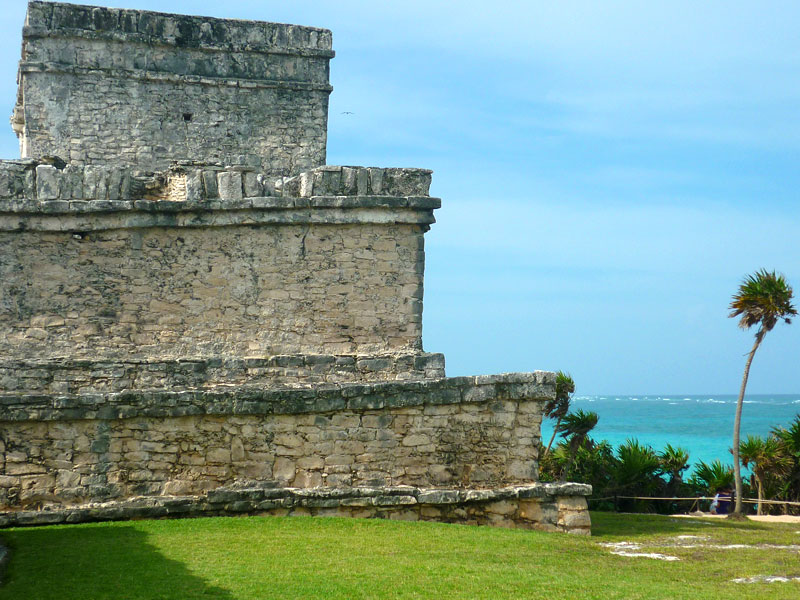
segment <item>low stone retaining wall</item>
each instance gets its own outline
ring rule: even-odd
[[[197,496],[173,496],[141,497],[128,500],[35,511],[20,511],[0,513],[0,527],[6,527],[116,520],[244,514],[287,516],[307,515],[337,517],[382,518],[416,521],[420,520],[565,532],[590,536],[590,520],[585,497],[591,493],[591,486],[571,483],[537,483],[529,485],[489,490],[427,489],[405,486],[334,489],[270,488],[222,488]]]
[[[401,382],[300,385],[268,389],[238,386],[182,391],[132,391],[117,393],[64,395],[4,394],[0,397],[0,509],[66,505],[144,495],[194,495],[242,481],[271,482],[275,485],[305,488],[402,485],[437,487],[483,488],[527,484],[536,480],[542,404],[554,391],[554,373],[539,372]]]

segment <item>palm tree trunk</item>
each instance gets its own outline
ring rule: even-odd
[[[763,514],[762,511],[763,491],[763,487],[762,482],[760,477],[756,477],[758,488],[758,502],[757,513],[759,516]]]
[[[578,434],[574,434],[569,443],[570,445],[570,460],[566,468],[562,473],[562,481],[566,481],[566,477],[569,472],[573,467],[577,460],[577,454],[586,436],[580,436],[577,441],[577,444],[575,438],[578,437]]]
[[[745,367],[741,386],[737,402],[735,417],[733,436],[733,450],[736,497],[735,502],[734,514],[742,515],[742,496],[743,490],[739,456],[740,434],[741,417],[743,402],[751,364],[755,353],[764,337],[761,328],[756,335],[756,340],[749,354]]]
[[[554,440],[558,432],[562,419],[559,417],[556,423],[553,433],[545,451],[545,454],[549,453],[550,450]]]

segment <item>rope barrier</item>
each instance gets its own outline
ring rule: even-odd
[[[649,497],[627,496],[610,496],[601,498],[589,498],[590,500],[597,501],[615,500],[622,499],[645,500],[670,501],[691,501],[698,502],[702,500],[713,501],[716,497]],[[743,498],[741,502],[752,504],[769,504],[793,506],[800,506],[800,502],[792,501],[766,500],[760,500],[752,498]],[[728,500],[734,502],[733,497]]]

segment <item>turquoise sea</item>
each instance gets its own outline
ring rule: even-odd
[[[690,453],[690,463],[695,464],[701,460],[708,463],[717,459],[732,465],[732,435],[737,395],[668,395],[608,396],[574,396],[572,402],[573,410],[595,411],[599,416],[598,424],[590,435],[596,440],[606,439],[615,447],[623,443],[629,438],[635,438],[660,452],[667,443],[685,448]],[[742,416],[741,434],[743,439],[749,434],[766,436],[774,425],[787,426],[800,412],[800,395],[749,395],[745,397]],[[542,428],[543,443],[547,445],[553,430],[553,421],[545,418]]]

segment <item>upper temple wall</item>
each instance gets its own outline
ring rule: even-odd
[[[3,377],[2,369],[21,370],[3,361],[98,360],[173,361],[188,357],[226,357],[240,362],[247,358],[292,355],[391,355],[389,361],[368,369],[390,375],[421,373],[428,368],[411,357],[421,351],[424,238],[440,200],[427,196],[430,171],[327,166],[275,181],[238,167],[223,170],[177,165],[165,172],[146,174],[122,168],[66,166],[62,168],[32,161],[0,161],[0,308],[0,390],[19,387]],[[306,364],[301,361],[291,373],[277,373],[273,380],[312,375],[336,378],[323,363]]]
[[[285,176],[325,164],[329,82],[329,61],[333,56],[329,30],[273,23],[217,19],[43,2],[30,2],[25,26],[18,80],[18,97],[12,120],[24,158],[57,157],[69,164],[128,166],[152,171],[167,168],[172,161],[186,159],[208,163],[247,165],[267,175]]]

